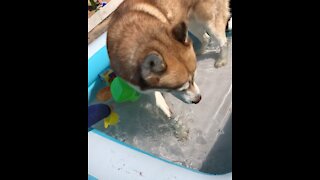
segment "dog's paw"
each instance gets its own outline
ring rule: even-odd
[[[205,54],[205,49],[201,49],[203,48],[200,49],[196,51],[196,56],[198,56],[204,54]]]
[[[220,59],[216,61],[214,65],[216,67],[214,68],[219,68],[225,66],[227,64],[227,60],[225,59]]]
[[[155,92],[155,96],[157,108],[158,106],[168,119],[171,119],[175,117],[173,117],[173,113],[172,111],[167,104],[164,98],[160,92]]]
[[[216,43],[210,42],[211,43],[203,44],[202,45],[196,52],[196,55],[200,55],[210,53],[220,53],[221,49],[221,48],[218,43],[217,45]]]
[[[173,119],[174,117],[173,113],[169,107],[167,107],[163,109],[164,114],[165,114],[168,119]]]

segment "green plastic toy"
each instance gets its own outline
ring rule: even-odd
[[[124,80],[119,77],[115,77],[111,83],[110,88],[111,86],[111,93],[114,100],[119,103],[129,101],[133,102],[139,99],[140,95],[136,90],[127,84]]]

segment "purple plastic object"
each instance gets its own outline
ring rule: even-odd
[[[104,118],[105,118],[109,116],[111,112],[111,108],[108,105],[104,104],[97,104],[89,106],[88,107],[88,128],[92,127],[91,126]]]

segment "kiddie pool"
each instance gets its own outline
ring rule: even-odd
[[[113,105],[120,116],[120,121],[117,125],[104,129],[102,120],[88,129],[88,179],[115,180],[133,180],[138,179],[147,180],[232,180],[232,172],[231,151],[232,145],[231,132],[232,120],[231,116],[232,98],[232,91],[231,72],[232,62],[230,47],[229,52],[230,61],[227,66],[220,69],[213,69],[214,60],[210,54],[198,56],[198,73],[196,80],[202,92],[202,101],[197,105],[188,105],[181,102],[170,95],[165,96],[169,105],[173,108],[178,115],[176,119],[189,127],[189,140],[185,141],[178,140],[174,135],[173,131],[168,122],[161,115],[153,102],[153,97],[143,94],[138,102],[117,104],[112,101],[107,103]],[[88,105],[97,103],[95,99],[96,93],[103,86],[98,75],[110,67],[106,46],[106,32],[88,46]],[[199,43],[194,38],[196,48]]]

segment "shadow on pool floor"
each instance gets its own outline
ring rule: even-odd
[[[230,115],[230,117],[225,126],[223,130],[224,133],[220,136],[208,155],[201,168],[200,167],[200,171],[212,174],[223,174],[227,173],[232,172],[232,115]]]

